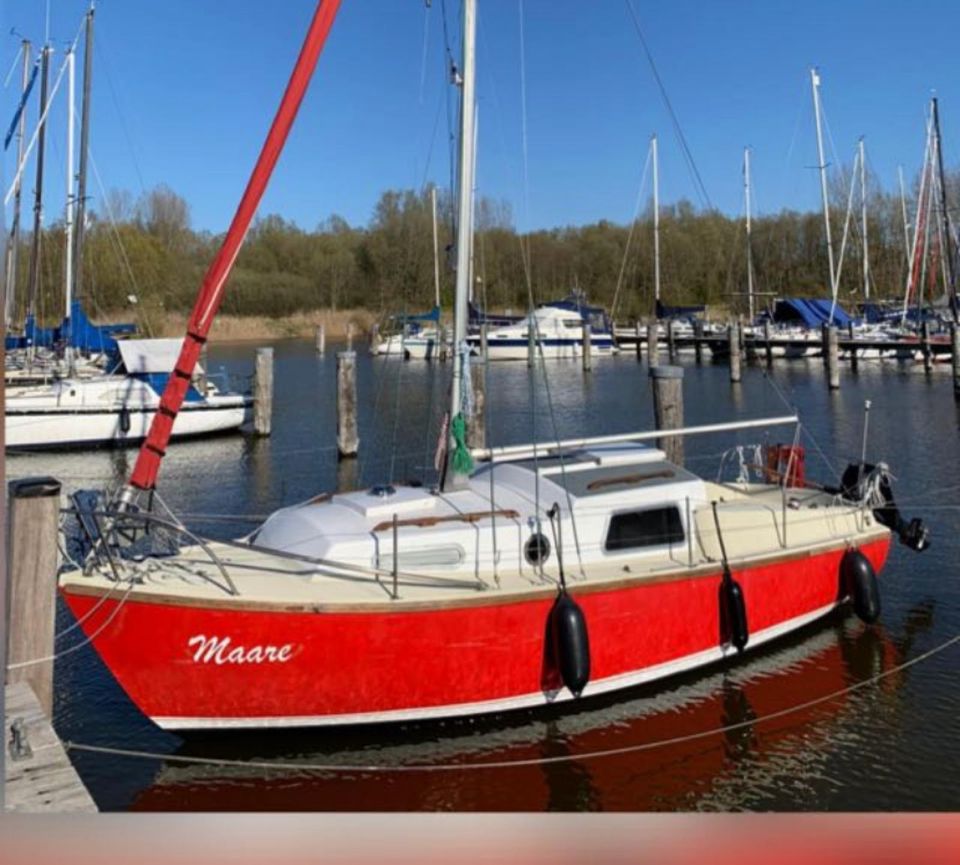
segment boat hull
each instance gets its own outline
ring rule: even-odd
[[[169,729],[244,728],[372,723],[472,715],[537,706],[571,698],[545,659],[545,626],[555,594],[550,589],[513,597],[490,591],[467,601],[409,607],[397,602],[349,608],[292,609],[232,600],[216,602],[159,597],[125,600],[72,583],[62,588],[65,599],[110,670],[140,710],[160,726]],[[592,674],[584,696],[631,687],[710,664],[734,653],[722,633],[720,610],[721,572],[627,580],[619,584],[579,582],[570,590],[587,618]],[[751,648],[788,633],[831,611],[846,599],[839,577],[844,547],[769,558],[733,572],[745,596]],[[889,537],[869,541],[860,548],[879,572],[888,552]]]
[[[82,407],[17,410],[8,407],[5,419],[5,443],[7,448],[34,449],[115,443],[120,444],[139,442],[146,437],[157,408],[153,406],[130,407],[125,412],[129,426],[124,432],[123,410],[115,407],[101,409]],[[251,415],[252,401],[244,397],[219,397],[197,405],[185,405],[177,417],[173,432],[174,438],[215,434],[238,429]]]
[[[526,360],[529,356],[529,345],[527,339],[496,339],[492,337],[487,340],[488,360]],[[540,339],[536,355],[545,359],[573,359],[582,357],[582,340],[548,339]],[[594,356],[610,356],[618,351],[610,337],[594,337],[591,343],[591,351]],[[480,354],[480,341],[471,337],[469,341],[472,349]]]

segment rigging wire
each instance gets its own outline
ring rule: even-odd
[[[648,149],[634,208],[633,216],[627,238],[609,315],[611,321],[615,321],[619,297],[622,287],[632,240],[637,226],[639,214],[651,160],[651,150]]]
[[[707,191],[667,91],[656,65],[653,56],[643,32],[638,15],[631,0],[625,1],[644,52],[650,66],[660,94],[670,116],[682,153],[695,188],[702,205],[713,211],[714,206]]]

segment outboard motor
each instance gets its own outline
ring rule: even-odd
[[[856,502],[866,502],[871,508],[876,519],[897,535],[903,544],[916,551],[921,552],[929,547],[929,531],[920,518],[914,518],[908,521],[902,517],[895,502],[890,483],[890,475],[885,465],[859,464],[850,463],[844,471],[838,492],[846,499]]]

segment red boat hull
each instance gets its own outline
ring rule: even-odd
[[[544,692],[544,633],[553,594],[514,599],[491,592],[467,601],[414,610],[384,607],[371,611],[330,612],[239,607],[228,602],[208,604],[106,598],[69,587],[63,590],[66,601],[119,683],[143,713],[168,728],[241,727],[359,723],[471,714],[537,705],[570,695]],[[585,694],[616,690],[710,663],[732,650],[723,645],[719,612],[720,572],[706,576],[680,576],[611,586],[580,584],[570,590],[585,614],[590,639],[591,679]],[[733,573],[744,592],[752,647],[790,631],[829,611],[843,600],[839,575],[843,547],[810,555],[779,559]],[[883,566],[890,543],[888,536],[860,547],[878,573]]]

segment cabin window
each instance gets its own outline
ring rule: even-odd
[[[682,543],[686,539],[679,510],[675,505],[641,510],[625,512],[613,515],[610,522],[605,543],[605,550],[610,552]]]

